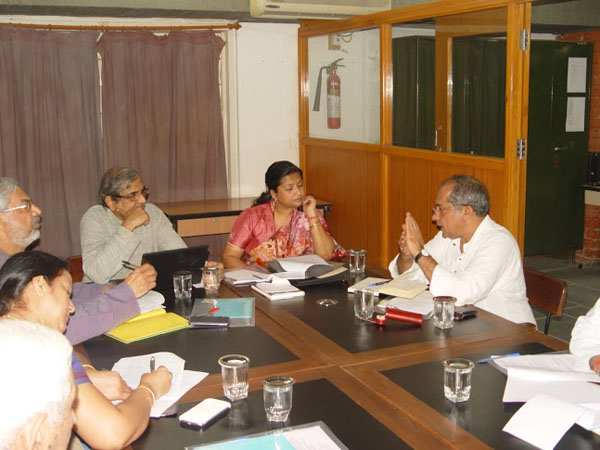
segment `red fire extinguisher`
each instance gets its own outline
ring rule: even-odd
[[[327,81],[327,127],[330,129],[339,129],[341,126],[341,83],[340,78],[336,71],[338,67],[344,67],[343,65],[337,64],[344,58],[341,58],[328,65],[320,68],[315,96],[315,102],[313,108],[314,111],[319,111],[320,109],[321,86],[323,69],[325,69],[328,76]]]
[[[329,75],[327,79],[327,127],[330,129],[339,129],[341,125],[341,92],[340,77],[337,75],[336,70],[337,66],[331,66],[328,71]]]

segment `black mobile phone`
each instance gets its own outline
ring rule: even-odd
[[[229,327],[229,317],[223,316],[211,316],[201,315],[199,316],[190,316],[189,320],[189,324],[196,328],[208,328]]]
[[[477,311],[475,310],[464,310],[460,311],[456,311],[454,315],[454,319],[455,321],[459,321],[475,317],[477,315]]]

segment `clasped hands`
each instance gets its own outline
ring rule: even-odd
[[[402,232],[398,244],[401,256],[405,261],[412,260],[424,247],[424,241],[419,227],[413,216],[407,211],[404,223],[402,225]]]

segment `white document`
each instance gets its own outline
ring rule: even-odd
[[[372,290],[376,296],[379,294],[379,290],[388,282],[390,281],[389,279],[373,277],[367,277],[357,283],[353,284],[354,285],[348,287],[347,291],[351,293],[357,290],[366,289]]]
[[[267,281],[271,278],[271,274],[265,273],[244,269],[234,270],[225,272],[225,278],[229,281],[234,285],[247,284],[259,282],[263,281]]]
[[[164,296],[160,293],[156,291],[150,290],[144,295],[138,299],[141,314],[157,309],[164,308],[163,303],[164,305],[165,300]]]
[[[579,420],[583,422],[594,422],[594,419],[589,417],[592,412],[582,407],[551,396],[542,394],[536,396],[530,400],[517,411],[505,426],[503,430],[543,450],[549,450],[553,449],[570,427]]]
[[[158,399],[151,410],[150,417],[155,418],[159,418],[172,404],[176,402],[186,393],[197,384],[202,381],[205,377],[209,375],[207,372],[184,370],[182,376],[181,384],[177,387],[173,384],[168,393]]]
[[[583,132],[585,129],[585,97],[568,97],[567,102],[567,107],[565,129],[566,132]]]
[[[578,375],[572,375],[571,379],[568,375],[562,375],[562,379],[596,381],[600,381],[600,378],[592,370],[576,371],[572,368],[576,365],[577,358],[573,355],[569,353],[563,353],[559,354],[553,353],[546,353],[548,354],[524,355],[508,358],[503,358],[494,360],[494,364],[505,370],[511,367],[515,368],[517,367],[569,373],[583,373],[589,376],[582,378]]]
[[[585,93],[586,89],[587,58],[583,57],[569,57],[568,60],[567,89],[567,93]]]
[[[411,312],[423,315],[424,320],[430,318],[433,313],[434,306],[433,301],[433,297],[430,291],[424,291],[411,299],[396,297],[389,300],[381,300],[377,306],[377,309],[385,311],[386,307],[403,311]]]
[[[315,426],[284,432],[285,437],[296,450],[339,450],[340,448],[320,426]]]
[[[289,279],[302,279],[306,277],[306,272],[312,265],[325,265],[329,266],[329,263],[319,256],[315,254],[307,255],[289,258],[279,259],[277,261],[287,274],[283,274],[279,273],[278,276],[282,277],[284,276]]]

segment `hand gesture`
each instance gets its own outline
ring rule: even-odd
[[[402,231],[398,244],[399,249],[401,258],[408,260],[413,259],[413,257],[409,250],[407,246],[406,237],[405,224],[403,224],[402,227]]]
[[[140,382],[140,386],[143,385],[151,389],[157,399],[163,395],[168,392],[171,386],[172,379],[172,375],[165,366],[161,366],[156,370],[142,375]]]
[[[315,198],[309,195],[305,197],[302,204],[303,210],[306,216],[308,217],[312,217],[317,215],[316,210],[317,203]]]
[[[131,390],[120,375],[119,373],[112,371],[100,371],[93,369],[85,371],[93,385],[95,387],[110,401],[117,400],[125,400],[131,392]]]
[[[126,212],[122,212],[124,217],[123,221],[122,226],[130,231],[132,231],[137,228],[144,225],[148,224],[150,220],[148,213],[144,209],[143,205],[139,206],[136,205]]]
[[[156,281],[157,273],[153,266],[149,264],[143,264],[142,266],[132,271],[124,281],[124,282],[128,284],[135,294],[136,298],[140,297],[156,286]]]
[[[424,243],[421,232],[418,225],[416,221],[410,213],[407,213],[406,216],[405,223],[403,226],[403,232],[405,235],[406,248],[413,257],[417,255],[424,247]]]

